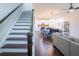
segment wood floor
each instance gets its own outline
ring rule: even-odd
[[[49,39],[46,40],[45,38],[44,41],[42,35],[38,32],[36,32],[36,36],[34,37],[36,37],[35,42],[35,55],[38,56],[62,56],[53,46],[53,41]]]

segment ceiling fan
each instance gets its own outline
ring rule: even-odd
[[[69,11],[67,11],[68,13],[73,11],[79,9],[79,7],[74,8],[73,3],[70,3],[70,5],[69,9],[64,9]]]

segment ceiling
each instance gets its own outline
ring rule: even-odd
[[[57,3],[37,3],[33,6],[35,6],[35,9],[45,10],[50,9],[57,9],[68,8],[69,4],[64,3],[66,4],[62,3],[63,4]]]
[[[66,11],[62,9],[68,9],[70,7],[70,3],[35,3],[34,5],[35,13],[35,17],[38,18],[47,18],[51,17],[52,14],[59,13],[63,11],[65,12]],[[79,7],[79,4],[77,3],[73,3],[73,6],[74,8]],[[57,11],[56,12],[56,10],[57,10]],[[58,12],[58,10],[59,10],[59,11]]]
[[[68,9],[70,5],[70,3],[35,3],[34,6],[35,9],[42,8],[40,9],[45,9],[49,8],[54,9]],[[74,7],[79,7],[79,3],[73,3],[73,7],[76,8]]]

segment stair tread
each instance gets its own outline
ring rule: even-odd
[[[22,41],[28,40],[26,38],[14,37],[16,38],[10,37],[12,38],[8,38],[5,40],[17,40],[15,41],[19,40],[23,40]]]
[[[27,40],[6,40],[5,44],[27,44]]]
[[[25,35],[20,34],[22,35],[12,35],[14,34],[10,35],[9,34],[8,38],[27,38],[27,36]]]
[[[31,23],[17,23],[14,25],[31,25]]]
[[[12,28],[19,28],[26,29],[30,29],[30,26],[15,26]]]
[[[27,33],[8,33],[11,35],[27,35]]]
[[[32,13],[33,12],[24,12],[26,13],[23,12],[20,17],[30,17],[31,19]]]
[[[22,13],[24,14],[20,14],[22,15],[18,18],[32,18],[32,14]]]
[[[31,22],[20,22],[18,23],[17,21],[15,25],[31,25]]]
[[[25,18],[21,17],[17,20],[22,20],[22,21],[26,20],[30,20],[31,22],[31,18],[27,17],[23,17]]]
[[[23,11],[22,15],[23,14],[32,14],[32,11]]]
[[[31,29],[27,29],[19,28],[14,28],[11,30],[29,30]]]
[[[16,20],[16,24],[18,22],[33,22],[31,20],[23,21],[18,20],[17,22]]]
[[[30,25],[14,25],[17,26],[32,26]]]
[[[22,25],[31,24],[31,22],[25,22],[27,23],[23,22],[25,23],[21,22],[23,23],[19,22],[21,23],[16,23],[18,26],[19,24]]]
[[[22,22],[24,21],[18,22],[18,21],[15,23],[31,23],[31,21],[30,21]]]
[[[1,50],[0,48],[1,53],[6,52],[15,52],[13,53],[19,52],[17,53],[26,52],[27,54],[28,50],[27,48],[2,48]]]
[[[19,18],[17,21],[31,21],[31,17],[30,19],[24,18]],[[25,20],[23,20],[23,19],[24,19]]]
[[[13,49],[18,48],[16,49],[21,48],[19,49],[27,48],[27,44],[7,44],[2,47],[3,48],[7,48],[12,49],[15,48]]]
[[[9,33],[26,33],[30,32],[30,30],[13,30]]]
[[[29,53],[20,52],[22,53],[18,52],[20,53],[14,52],[4,52],[0,54],[0,56],[27,56],[28,54]]]

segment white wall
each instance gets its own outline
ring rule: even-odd
[[[69,31],[70,29],[69,34],[74,37],[79,38],[79,10],[76,10],[72,12],[68,13],[66,12],[68,11],[62,11],[58,10],[60,11],[57,10],[53,11],[52,19],[53,18],[58,18],[56,17],[61,18],[63,17],[63,20],[71,22],[70,23],[70,24]],[[52,26],[53,26],[53,25],[52,24]]]
[[[72,12],[68,13],[66,12],[68,11],[57,11],[57,9],[55,13],[53,10],[53,18],[58,18],[56,17],[61,18],[63,17],[63,20],[71,22],[70,23],[70,24],[69,31],[70,29],[69,33],[70,35],[75,37],[78,38],[79,38],[79,10],[76,10]]]
[[[75,11],[69,14],[68,17],[70,24],[70,35],[75,37],[79,38],[79,10],[75,10]]]
[[[21,13],[22,9],[21,7],[19,8],[7,18],[6,17],[5,21],[0,24],[0,48],[2,46],[6,39],[10,31],[14,25]],[[15,4],[11,3],[13,4],[0,4],[0,6],[4,6],[0,8],[2,8],[0,11],[1,14],[2,12],[5,13],[0,15],[0,16],[4,16],[10,12],[12,10],[20,4]],[[5,12],[6,10],[6,14]],[[8,10],[8,8],[9,8],[9,9]],[[4,10],[3,11],[3,9],[4,9]]]
[[[0,20],[1,20],[9,13],[20,4],[18,3],[0,3]]]

